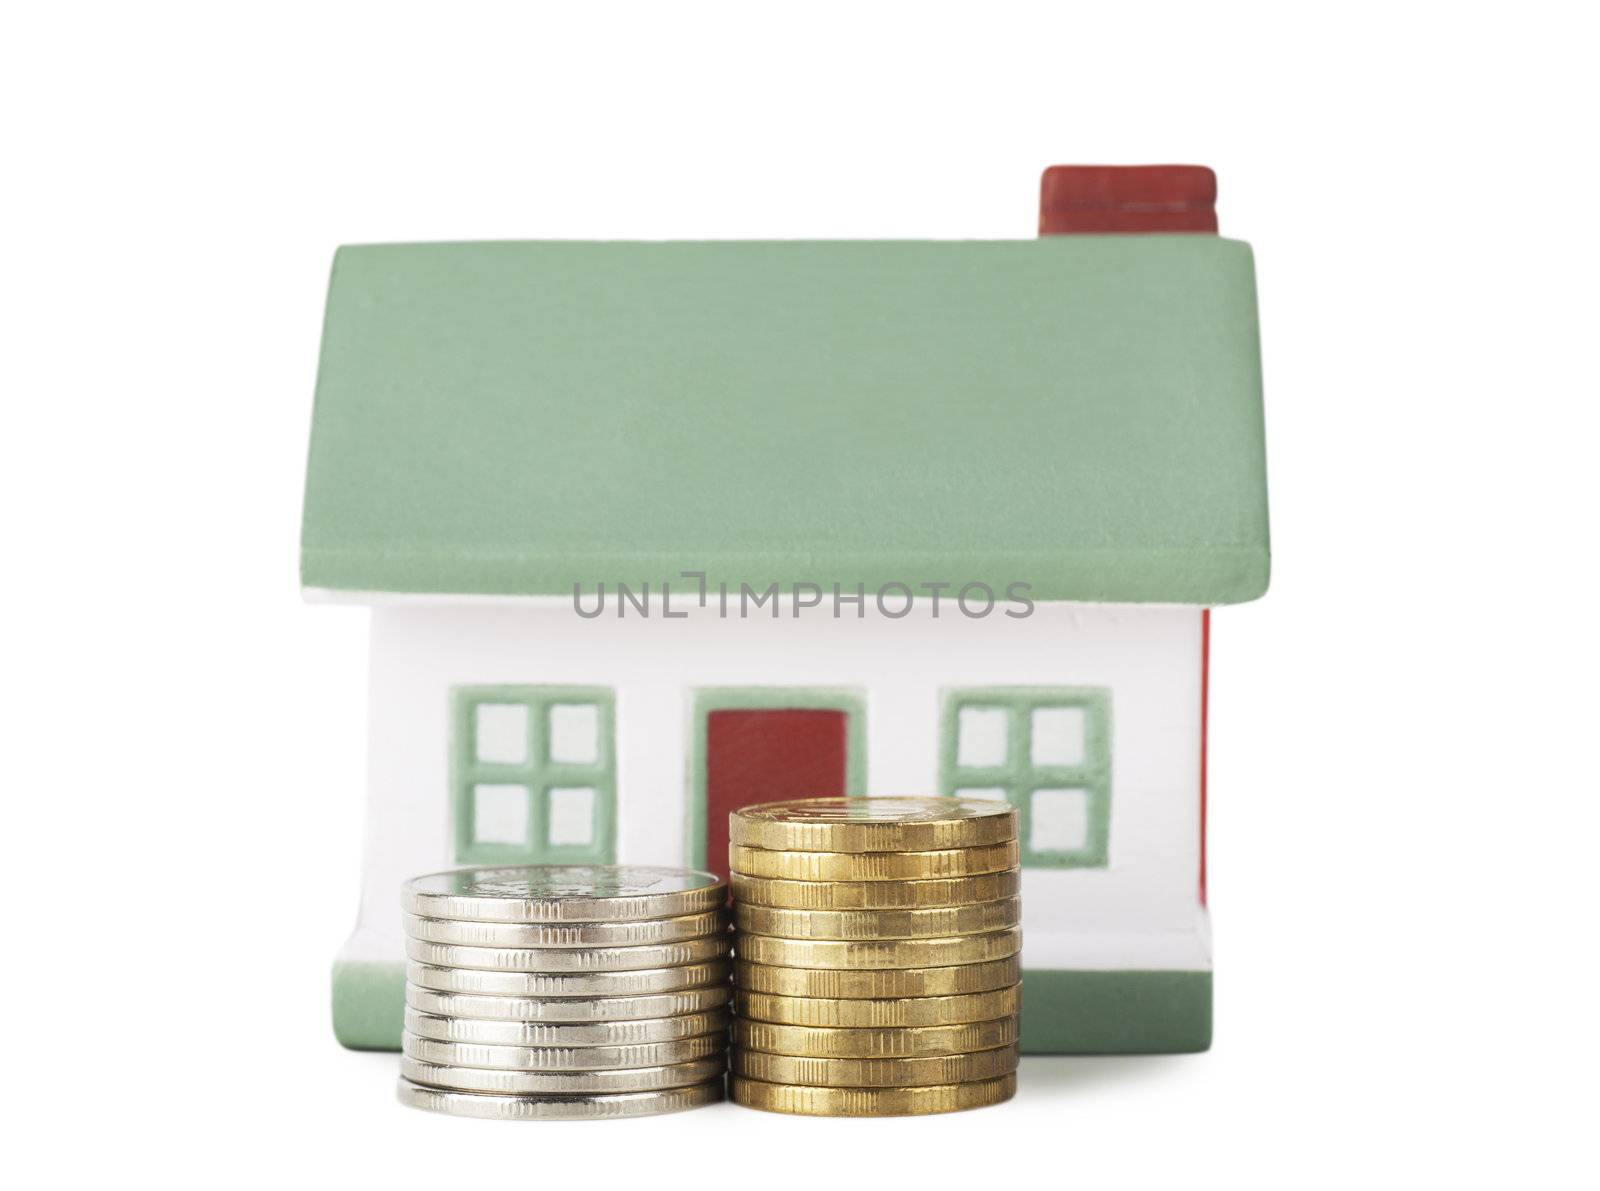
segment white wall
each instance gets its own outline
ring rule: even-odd
[[[1200,613],[1195,609],[1040,604],[1027,619],[930,616],[925,603],[904,620],[833,618],[814,610],[800,618],[723,620],[694,608],[687,620],[578,618],[566,600],[400,602],[374,608],[367,834],[360,927],[346,954],[353,958],[399,958],[398,886],[409,876],[454,866],[447,768],[449,687],[466,684],[529,683],[600,685],[616,688],[618,862],[683,863],[688,732],[693,688],[703,686],[811,686],[859,688],[867,694],[868,788],[877,793],[924,793],[938,790],[940,690],[946,687],[1004,685],[1091,685],[1112,690],[1113,758],[1109,867],[1095,870],[1024,871],[1025,959],[1029,967],[1209,967],[1209,944],[1197,894]]]

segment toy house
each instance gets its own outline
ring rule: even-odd
[[[1216,237],[1209,170],[1163,167],[1046,171],[1040,239],[994,242],[459,243],[344,247],[334,261],[312,428],[301,569],[308,598],[371,605],[370,762],[363,891],[356,929],[334,966],[334,1028],[347,1046],[396,1048],[400,1035],[403,954],[397,890],[407,877],[456,865],[567,862],[677,863],[726,871],[727,812],[750,801],[823,794],[957,792],[1012,800],[1022,813],[1026,1051],[1187,1051],[1210,1045],[1211,982],[1204,853],[1207,609],[1261,596],[1268,582],[1267,506],[1253,264],[1248,245]]]

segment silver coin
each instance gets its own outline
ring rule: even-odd
[[[683,942],[631,947],[585,948],[501,948],[458,946],[407,939],[406,956],[417,962],[434,966],[485,971],[545,974],[633,971],[708,962],[732,954],[732,935],[725,934]]]
[[[608,922],[681,916],[722,908],[726,898],[726,883],[713,874],[676,868],[645,866],[551,866],[466,869],[427,875],[408,881],[402,888],[402,906],[408,913],[431,918],[522,923],[559,922]]]
[[[666,993],[610,996],[571,996],[557,999],[494,994],[449,993],[409,983],[404,991],[408,1008],[436,1017],[523,1024],[566,1024],[606,1026],[705,1013],[723,1009],[732,1001],[732,985],[724,982]]]
[[[534,1047],[614,1047],[669,1042],[706,1035],[724,1035],[732,1018],[726,1010],[631,1021],[549,1024],[534,1022],[473,1019],[425,1014],[408,1006],[405,1012],[405,1029],[418,1037],[448,1042]]]
[[[696,1061],[723,1053],[727,1046],[727,1034],[709,1034],[673,1041],[632,1045],[568,1047],[560,1048],[485,1044],[435,1040],[406,1033],[402,1035],[402,1053],[418,1061],[442,1066],[549,1072],[661,1067]]]
[[[685,941],[724,933],[728,924],[727,911],[715,910],[685,916],[607,923],[515,923],[463,921],[404,915],[404,925],[407,936],[439,944],[502,948],[595,947],[651,945]]]
[[[678,991],[726,982],[731,976],[731,961],[722,958],[713,962],[642,970],[604,973],[571,973],[555,974],[490,971],[435,966],[409,961],[406,966],[406,979],[412,984],[442,992],[518,997],[626,997]]]
[[[676,1065],[614,1070],[554,1072],[486,1069],[427,1063],[403,1055],[400,1062],[401,1076],[414,1083],[460,1091],[483,1092],[512,1095],[633,1093],[688,1086],[716,1078],[726,1071],[726,1062],[721,1053],[714,1057]]]
[[[457,1091],[422,1086],[402,1077],[397,1083],[397,1099],[409,1106],[451,1115],[484,1119],[527,1120],[616,1119],[680,1111],[724,1100],[724,1080],[719,1077],[700,1084],[657,1091],[607,1095],[500,1095]]]

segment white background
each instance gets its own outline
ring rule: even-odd
[[[40,1164],[30,1183],[147,1176],[172,1187],[361,1176],[415,1186],[768,1186],[865,1183],[1141,1185],[1594,1185],[1597,717],[1593,570],[1597,415],[1592,40],[1564,5],[1280,5],[838,6],[564,6],[16,5],[0,33],[4,111],[3,402],[5,831],[8,1165]],[[343,241],[503,237],[1030,237],[1044,164],[1178,160],[1218,169],[1223,230],[1257,246],[1265,349],[1275,573],[1268,597],[1214,618],[1212,867],[1218,962],[1216,1049],[1198,1057],[1029,1060],[1013,1104],[957,1117],[887,1122],[786,1119],[730,1107],[613,1125],[512,1126],[430,1117],[392,1102],[393,1057],[342,1052],[327,1028],[327,967],[355,908],[363,758],[364,613],[299,603],[295,557],[305,444],[329,254]]]

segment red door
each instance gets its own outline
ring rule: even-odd
[[[716,710],[706,716],[706,867],[719,875],[727,876],[728,813],[752,803],[813,796],[842,795],[846,793],[848,714],[839,710],[778,709],[770,710]]]

